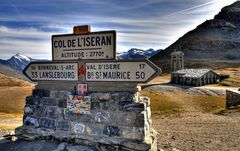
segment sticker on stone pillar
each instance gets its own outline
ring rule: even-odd
[[[30,117],[26,117],[24,121],[25,126],[26,125],[29,125],[37,127],[39,127],[39,123],[37,119],[35,118]]]
[[[86,96],[87,94],[87,84],[77,84],[77,94],[80,95]]]
[[[71,113],[78,114],[90,114],[91,104],[91,97],[89,96],[83,96],[73,95],[69,95],[67,99],[67,109],[66,111]]]
[[[78,124],[74,124],[73,128],[73,132],[76,133],[82,133],[80,134],[84,133],[85,129],[85,125],[80,123],[76,123]]]
[[[95,115],[95,121],[99,123],[105,123],[109,122],[110,118],[110,116],[109,112],[97,112]]]

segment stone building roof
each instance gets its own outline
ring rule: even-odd
[[[182,69],[172,73],[177,74],[184,74],[183,77],[198,78],[202,77],[202,76],[212,70],[206,69]]]
[[[228,89],[227,92],[229,91],[235,93],[239,94],[240,96],[240,91],[236,90],[232,90]]]

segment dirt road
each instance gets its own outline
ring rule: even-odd
[[[175,149],[187,151],[191,150],[192,151],[196,150],[197,151],[216,151],[214,150],[223,151],[240,151],[240,143],[239,145],[240,139],[240,113],[230,114],[226,116],[220,115],[214,115],[209,113],[191,112],[182,114],[180,117],[166,117],[162,118],[154,117],[153,121],[154,127],[159,133],[158,139],[159,147],[165,150],[170,151]]]
[[[174,151],[178,150],[185,151],[240,151],[240,112],[236,110],[229,112],[224,111],[219,113],[220,110],[224,109],[225,105],[225,89],[223,88],[206,87],[198,88],[175,87],[170,85],[157,85],[155,86],[147,87],[146,94],[154,95],[152,103],[162,106],[166,104],[172,108],[168,108],[168,110],[173,110],[179,108],[178,112],[162,113],[152,115],[154,128],[159,132],[158,140],[159,148],[165,151]]]

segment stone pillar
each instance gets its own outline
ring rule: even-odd
[[[74,95],[74,92],[63,90],[55,91],[57,90],[45,90],[37,89],[33,91],[33,95],[26,98],[26,104],[24,111],[23,125],[15,130],[17,136],[22,138],[45,139],[51,137],[69,142],[73,142],[76,144],[91,145],[89,146],[109,145],[115,149],[121,150],[146,151],[153,151],[157,150],[157,133],[152,127],[150,104],[150,99],[146,97],[142,97],[138,96],[138,92],[134,93],[128,92],[91,92],[87,95],[91,97],[91,108],[89,114],[75,114],[67,111],[66,103],[68,95]]]
[[[180,59],[181,67],[179,68],[184,69],[184,56],[183,51],[181,55],[180,54]]]
[[[231,107],[235,108],[239,107],[240,103],[240,91],[234,90],[226,90],[226,109],[230,109]]]
[[[199,86],[202,86],[202,78],[200,76],[199,81]]]
[[[192,78],[189,78],[189,84],[191,87],[192,83]]]
[[[172,53],[171,54],[171,72],[174,72],[179,70],[184,69],[184,53],[180,51],[176,51]]]
[[[185,85],[186,83],[186,77],[182,77],[183,79],[183,83],[181,84]]]
[[[203,78],[203,85],[206,85],[206,80],[204,75]]]
[[[171,79],[170,83],[175,83],[174,80],[175,82],[174,74],[171,74]]]
[[[207,84],[210,84],[210,75],[208,74],[206,75],[207,79]]]
[[[179,82],[179,74],[177,74],[176,79],[176,84],[180,83]]]

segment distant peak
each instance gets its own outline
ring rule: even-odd
[[[19,57],[24,56],[23,54],[22,54],[18,53],[13,56]]]
[[[19,53],[18,53],[14,56],[25,56],[23,54]]]
[[[230,5],[223,7],[220,12],[216,15],[215,15],[214,19],[218,19],[227,21],[228,22],[234,23],[235,24],[240,25],[240,19],[239,21],[240,13],[240,1],[236,1],[236,2]]]
[[[12,57],[23,60],[29,61],[32,60],[28,57],[20,53],[18,53]]]

